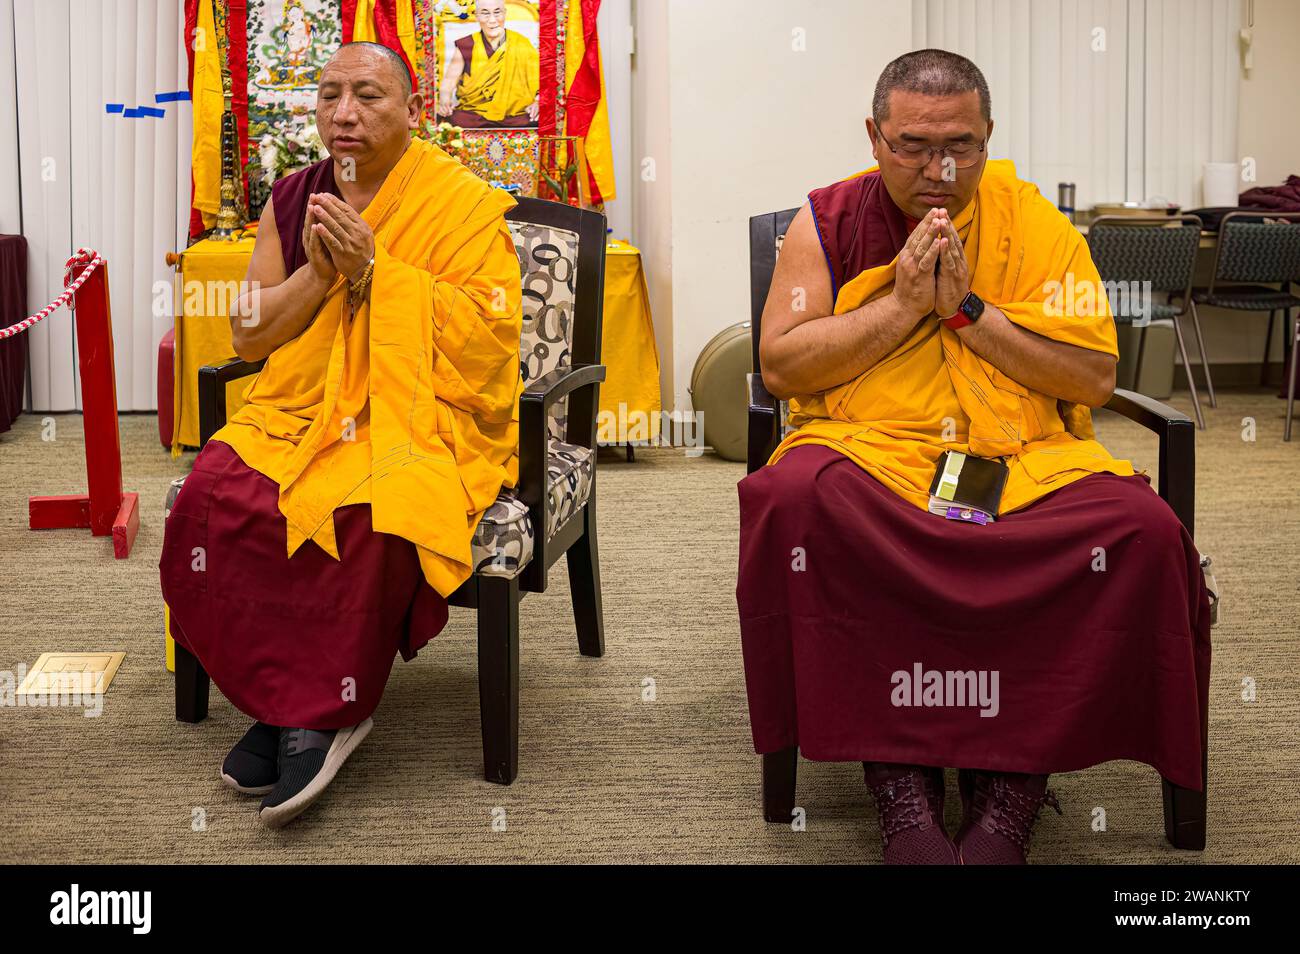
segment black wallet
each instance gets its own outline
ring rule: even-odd
[[[985,524],[995,519],[999,511],[1001,498],[1009,471],[1007,465],[1001,459],[985,459],[949,450],[942,453],[938,460],[935,476],[930,487],[929,512],[951,519]]]

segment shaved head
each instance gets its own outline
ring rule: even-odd
[[[378,57],[386,63],[398,84],[403,98],[411,96],[413,89],[412,80],[405,62],[399,54],[385,45],[369,41],[355,41],[341,45],[322,70],[322,76],[341,56],[345,61],[358,54]]]

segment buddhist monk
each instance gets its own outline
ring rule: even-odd
[[[1116,332],[1103,289],[1089,305],[1061,299],[1056,282],[1102,289],[1082,235],[1007,162],[987,159],[993,126],[987,81],[971,61],[943,50],[920,50],[890,62],[879,78],[866,126],[878,168],[811,192],[785,235],[761,323],[761,373],[768,391],[789,401],[791,430],[765,466],[741,481],[738,601],[753,740],[760,754],[796,747],[810,760],[863,761],[867,786],[877,802],[885,863],[1025,863],[1028,837],[1043,804],[1055,805],[1047,776],[1118,758],[1145,761],[1176,785],[1200,791],[1210,656],[1208,599],[1192,539],[1146,478],[1095,440],[1088,408],[1103,405],[1115,389]],[[991,522],[980,522],[970,509],[927,509],[939,459],[944,450],[1005,464],[1005,485]],[[958,768],[965,818],[952,838],[943,825],[944,767]],[[1079,808],[1070,824],[1086,832],[1088,808]]]
[[[507,7],[504,0],[478,0],[474,10],[480,30],[459,39],[454,43],[439,90],[438,116],[448,118],[451,123],[464,128],[536,126],[538,121],[540,72],[538,51],[525,35],[506,28]]]
[[[316,121],[330,158],[277,182],[263,213],[247,275],[252,291],[237,301],[231,319],[235,352],[246,360],[266,359],[241,408],[201,451],[167,519],[160,575],[177,642],[195,655],[228,699],[256,722],[225,759],[220,776],[236,791],[262,796],[260,818],[280,827],[312,804],[368,732],[397,651],[409,660],[447,621],[447,597],[470,575],[472,531],[499,491],[517,480],[521,271],[504,215],[515,203],[432,145],[412,138],[423,104],[400,57],[381,45],[360,42],[343,45],[321,71]]]

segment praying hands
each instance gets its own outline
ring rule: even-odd
[[[946,210],[939,207],[928,212],[911,234],[899,254],[896,272],[894,295],[907,310],[921,318],[932,313],[942,319],[954,315],[970,288],[970,276],[962,242]]]
[[[324,246],[334,267],[353,284],[359,279],[375,252],[374,235],[368,223],[350,206],[338,197],[328,193],[317,193],[312,196],[307,210],[306,221],[314,238]]]

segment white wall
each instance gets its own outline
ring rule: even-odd
[[[663,403],[665,410],[672,409],[675,347],[673,270],[672,137],[673,101],[668,91],[670,70],[669,0],[632,0],[636,50],[632,58],[631,85],[632,114],[631,135],[632,174],[629,178],[628,197],[631,205],[632,241],[640,248],[654,323],[656,343],[660,360]]]
[[[644,252],[661,357],[664,407],[688,410],[690,374],[700,350],[717,331],[749,318],[748,217],[801,204],[807,192],[873,165],[863,124],[877,75],[888,61],[911,47],[911,4],[876,0],[637,0],[637,51],[633,77],[634,155],[655,160],[655,181],[634,176],[636,240]]]

